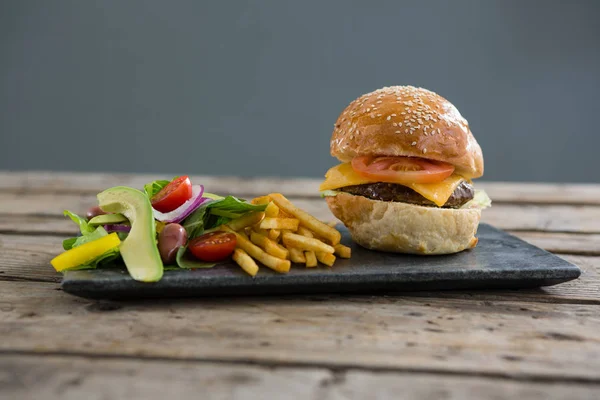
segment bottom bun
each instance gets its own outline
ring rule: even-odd
[[[327,197],[327,202],[333,214],[344,223],[351,233],[353,240],[360,245],[369,249],[391,252],[418,254],[447,254],[456,253],[476,246],[478,240],[475,236],[481,216],[481,209],[454,209],[418,206],[406,203],[372,200],[362,196],[357,196],[345,193],[339,193],[335,196]]]

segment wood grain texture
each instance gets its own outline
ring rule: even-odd
[[[532,303],[504,300],[500,301],[400,296],[313,296],[197,299],[153,302],[95,302],[73,297],[58,291],[55,284],[35,282],[0,282],[1,303],[0,308],[0,351],[57,352],[138,357],[155,357],[192,360],[264,363],[274,365],[299,365],[338,368],[369,368],[423,372],[447,371],[455,373],[510,377],[524,379],[577,380],[583,382],[600,382],[600,316],[597,305]]]
[[[20,280],[50,282],[60,282],[62,275],[55,272],[48,262],[61,251],[63,236],[0,234],[0,281],[9,281]],[[561,301],[569,299],[580,301],[600,301],[600,256],[593,257],[562,255],[565,259],[578,265],[583,271],[582,276],[577,280],[538,290],[523,290],[506,292],[506,296],[512,299],[521,298],[528,300],[536,298],[543,301]],[[550,237],[544,238],[545,244],[558,247],[567,235],[560,234],[554,241],[550,238],[555,234],[546,234]],[[488,296],[484,293],[477,292],[479,296]]]
[[[542,206],[534,205],[496,204],[482,212],[482,220],[502,229],[511,230],[530,230],[563,232],[600,233],[600,206],[583,206],[561,205]],[[36,217],[45,216],[59,218],[65,208],[78,213],[84,214],[90,206],[98,204],[95,195],[90,194],[54,193],[28,193],[22,194],[0,192],[0,220],[12,220],[14,225],[18,216],[32,216]],[[289,197],[294,203],[322,220],[330,220],[334,219],[325,201],[321,198],[311,199]]]
[[[87,173],[32,171],[16,172],[0,171],[0,192],[37,193],[41,192],[56,193],[65,192],[81,194],[94,194],[111,186],[124,185],[140,188],[146,183],[156,179],[171,179],[171,175],[157,174],[135,174]],[[577,204],[600,205],[600,184],[566,184],[495,182],[476,181],[475,186],[485,190],[495,202],[506,202],[522,204],[532,203],[555,204]],[[192,176],[192,181],[204,184],[209,191],[226,194],[260,195],[271,192],[281,192],[287,196],[306,197],[319,197],[318,187],[322,180],[318,178],[282,178],[270,177],[254,178],[199,176]]]
[[[26,355],[4,355],[0,360],[0,397],[9,399],[106,400],[118,399],[141,400],[197,398],[201,395],[203,400],[258,399],[352,400],[397,398],[423,400],[444,399],[478,400],[487,398],[502,399],[594,399],[600,387],[594,384],[554,383],[536,383],[481,377],[437,375],[422,373],[383,372],[376,373],[358,370],[341,370],[333,371],[322,368],[302,368],[286,367],[266,368],[258,366],[209,363],[200,362],[194,363],[173,361],[49,356],[42,358]]]

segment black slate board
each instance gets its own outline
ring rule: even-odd
[[[367,250],[353,243],[347,230],[342,226],[337,227],[342,231],[342,243],[352,246],[352,259],[337,259],[333,269],[321,265],[314,269],[294,264],[289,274],[278,274],[263,266],[255,278],[248,276],[236,265],[232,263],[218,265],[211,269],[165,271],[162,281],[155,283],[143,283],[132,280],[123,267],[66,272],[62,284],[63,291],[82,297],[111,299],[155,297],[280,294],[303,293],[378,292],[489,288],[505,288],[509,289],[548,286],[578,278],[581,272],[578,267],[544,250],[523,241],[505,232],[486,224],[481,224],[478,233],[479,243],[475,249],[452,255],[438,256],[417,256],[386,253]]]

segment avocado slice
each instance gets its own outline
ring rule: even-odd
[[[88,225],[94,226],[103,225],[118,224],[127,223],[130,221],[122,214],[106,214],[104,215],[99,215],[93,218],[88,221]]]
[[[140,191],[129,187],[118,186],[105,190],[97,195],[100,208],[106,212],[123,214],[131,223],[131,229],[127,237],[121,244],[119,249],[131,277],[137,281],[150,282],[155,282],[160,280],[163,274],[163,264],[157,246],[155,224],[151,205],[147,196]]]

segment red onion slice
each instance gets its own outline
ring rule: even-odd
[[[155,219],[162,222],[171,223],[179,223],[184,219],[203,203],[209,199],[201,197],[204,191],[203,185],[192,185],[192,197],[179,207],[176,209],[167,213],[163,213],[153,208],[153,214]]]
[[[122,232],[129,233],[131,228],[131,226],[130,225],[116,224],[107,224],[109,225],[104,225],[104,229],[109,233],[116,232]]]

